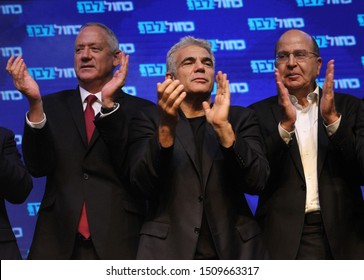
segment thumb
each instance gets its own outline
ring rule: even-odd
[[[204,109],[206,115],[210,110],[211,110],[210,105],[207,101],[203,101],[202,104],[203,109]]]

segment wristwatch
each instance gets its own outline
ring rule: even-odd
[[[119,103],[114,102],[114,104],[112,108],[109,108],[101,107],[101,112],[102,114],[106,114],[110,113],[115,110],[119,107]]]

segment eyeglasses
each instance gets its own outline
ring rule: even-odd
[[[287,63],[289,60],[291,54],[293,55],[297,63],[298,62],[302,62],[308,59],[309,58],[315,57],[319,57],[319,55],[313,52],[311,52],[304,50],[296,50],[292,52],[284,52],[286,51],[279,52],[276,54],[275,61],[278,63]]]

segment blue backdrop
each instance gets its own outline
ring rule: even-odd
[[[321,49],[324,65],[331,59],[335,59],[335,90],[352,94],[363,98],[364,67],[364,0],[152,0],[114,1],[0,1],[0,125],[11,129],[15,132],[19,150],[21,145],[25,113],[28,107],[27,102],[14,87],[11,79],[5,70],[6,63],[11,55],[23,55],[31,74],[38,82],[43,95],[67,88],[75,88],[77,84],[73,67],[73,43],[81,25],[90,21],[100,21],[114,30],[120,42],[120,48],[130,55],[128,80],[124,90],[131,94],[156,101],[156,83],[164,79],[165,69],[165,56],[169,48],[183,36],[190,35],[207,39],[211,42],[217,59],[216,69],[227,73],[231,84],[232,104],[245,106],[276,93],[274,81],[274,45],[279,36],[285,31],[292,28],[302,29],[315,37]],[[36,216],[44,190],[44,178],[34,180],[35,186],[27,201],[21,205],[7,205],[9,214],[23,257],[27,256],[37,216]],[[256,205],[256,197],[249,197],[249,201],[254,212]],[[324,67],[317,82],[322,83],[326,67]]]

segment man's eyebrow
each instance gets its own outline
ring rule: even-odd
[[[189,60],[196,60],[196,58],[189,56],[191,57],[186,57],[180,62],[182,63]]]
[[[212,61],[210,62],[214,61],[209,57],[204,57],[203,56],[202,61]]]
[[[186,61],[190,61],[189,60],[195,61],[197,59],[194,57],[190,57],[192,56],[184,58],[181,62],[182,63]],[[211,61],[212,63],[212,59],[209,57],[204,57],[200,60],[203,61]]]
[[[84,43],[76,44],[76,46],[92,46],[99,45],[99,43],[91,42],[93,43]]]

